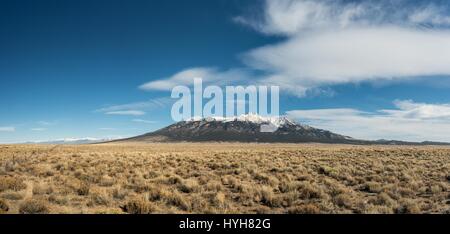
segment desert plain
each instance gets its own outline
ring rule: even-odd
[[[450,147],[440,146],[368,146],[313,144],[183,143],[110,143],[108,144],[76,145],[0,145],[0,213],[9,214],[53,213],[86,214],[217,213],[253,213],[302,214],[334,213],[345,214],[361,214],[450,213]]]

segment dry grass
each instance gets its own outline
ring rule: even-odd
[[[308,144],[299,145],[291,144],[197,144],[180,143],[176,144],[149,144],[65,146],[0,145],[0,213],[131,213],[136,214],[159,213],[395,213],[450,213],[450,148],[440,147],[357,146]]]

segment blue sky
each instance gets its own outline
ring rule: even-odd
[[[4,143],[90,137],[95,138],[127,137],[152,131],[171,123],[170,112],[170,91],[158,88],[152,82],[170,82],[179,72],[207,70],[204,79],[213,83],[213,77],[232,80],[237,76],[242,84],[275,84],[281,87],[281,112],[306,123],[356,137],[370,139],[387,138],[403,140],[430,140],[449,141],[450,119],[450,40],[450,12],[446,1],[382,1],[375,3],[368,1],[309,1],[305,0],[245,1],[216,0],[212,1],[98,1],[17,0],[3,2],[0,12],[0,80],[1,87],[0,142]],[[138,88],[144,84],[151,84],[144,88]]]

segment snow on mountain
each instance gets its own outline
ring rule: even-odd
[[[186,121],[187,122],[191,122],[202,121],[211,122],[215,121],[220,122],[230,122],[235,121],[244,122],[248,122],[256,124],[270,124],[274,126],[278,127],[286,125],[300,125],[304,127],[308,127],[305,125],[300,124],[284,116],[263,116],[256,114],[251,113],[249,114],[244,114],[239,116],[229,117],[216,116],[208,117],[200,118],[202,117],[194,117]]]

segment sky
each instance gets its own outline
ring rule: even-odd
[[[450,18],[450,4],[446,1],[383,0],[379,1],[319,0],[223,0],[165,1],[73,0],[5,0],[0,8],[0,143],[90,138],[97,139],[129,137],[153,131],[172,123],[170,89],[176,85],[190,85],[192,78],[201,76],[206,84],[223,85],[280,85],[280,113],[303,123],[361,139],[387,139],[421,141],[450,141]]]

